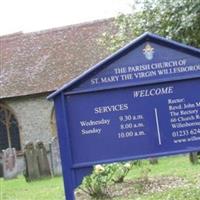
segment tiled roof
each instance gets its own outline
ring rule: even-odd
[[[55,90],[63,84],[69,81],[90,67],[98,62],[109,54],[109,52],[99,44],[98,40],[102,37],[102,33],[106,32],[112,34],[116,33],[116,27],[114,26],[113,19],[95,21],[94,22],[68,26],[44,31],[24,34],[20,32],[15,34],[0,37],[0,98],[12,97],[47,92]]]

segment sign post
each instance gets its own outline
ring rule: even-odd
[[[107,163],[162,156],[185,153],[200,150],[200,52],[199,50],[161,37],[150,33],[145,33],[128,45],[90,69],[84,74],[63,87],[48,97],[54,99],[60,146],[65,188],[67,200],[74,200],[74,190],[81,182],[83,177],[91,173],[93,165]]]

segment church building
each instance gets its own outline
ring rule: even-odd
[[[20,153],[23,149],[25,144],[30,141],[35,142],[38,140],[42,141],[47,145],[56,134],[56,129],[53,103],[45,99],[48,95],[66,82],[71,80],[96,63],[107,56],[109,53],[107,49],[101,45],[99,41],[104,33],[113,34],[117,32],[112,18],[106,20],[102,20],[59,28],[37,32],[29,33],[17,33],[0,37],[0,151],[9,147],[14,147]]]

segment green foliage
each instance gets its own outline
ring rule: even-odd
[[[115,172],[115,168],[112,167],[112,165],[97,165],[94,170],[92,174],[89,176],[85,177],[81,186],[80,189],[85,192],[92,197],[93,197],[97,199],[101,199],[103,197],[109,197],[109,194],[108,187],[111,182],[113,175]]]
[[[91,175],[84,178],[83,184],[81,185],[80,189],[92,197],[98,199],[102,199],[102,197],[110,197],[110,193],[108,189],[110,184],[115,183],[122,183],[130,170],[132,169],[133,164],[129,163],[113,163],[115,164],[101,165],[97,165]]]
[[[124,182],[124,180],[127,175],[132,168],[134,164],[133,162],[128,162],[126,163],[117,163],[113,165],[114,170],[115,174],[114,172],[112,180],[114,183],[120,183]]]
[[[127,15],[121,15],[116,18],[116,24],[119,29],[118,33],[114,36],[110,37],[110,36],[104,33],[104,38],[101,42],[106,46],[112,51],[114,51],[122,46],[134,38],[140,35],[145,32],[150,32],[155,33],[168,38],[190,45],[197,47],[200,47],[200,0],[135,0],[135,8],[131,14]]]

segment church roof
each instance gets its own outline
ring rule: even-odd
[[[112,34],[116,33],[116,28],[113,22],[113,19],[108,19],[106,20],[102,20],[59,28],[25,34],[21,32],[0,37],[0,99],[4,98],[28,95],[54,91],[66,82],[70,81],[77,76],[109,54],[108,50],[101,46],[98,41],[102,36],[102,34],[106,32]]]

